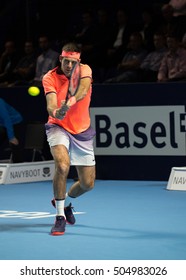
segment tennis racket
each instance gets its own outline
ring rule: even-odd
[[[76,93],[78,89],[80,81],[80,63],[77,61],[74,65],[72,69],[70,77],[69,84],[68,92],[66,102],[70,97],[75,96]]]
[[[69,98],[76,95],[79,86],[80,80],[80,63],[78,60],[73,66],[70,77],[69,82],[68,92],[67,93],[65,102],[62,107],[60,111],[60,116],[61,114],[62,118],[64,117],[69,108],[68,104],[67,106],[67,100],[68,102]]]

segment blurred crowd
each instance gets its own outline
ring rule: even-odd
[[[90,65],[93,71],[93,79],[95,83],[119,83],[142,82],[186,81],[186,0],[172,0],[170,1],[152,1],[152,5],[148,5],[151,1],[138,12],[138,21],[127,6],[120,5],[116,8],[112,10],[109,5],[95,6],[98,8],[92,8],[76,9],[76,13],[68,17],[63,10],[56,12],[56,22],[51,22],[50,17],[44,21],[46,24],[40,23],[40,28],[34,25],[37,31],[33,37],[29,29],[30,25],[27,26],[27,38],[21,42],[14,37],[4,38],[4,42],[0,54],[0,87],[10,87],[20,85],[36,85],[41,86],[41,81],[44,74],[49,70],[58,65],[58,60],[63,44],[69,41],[75,41],[81,48],[82,52],[81,61]],[[61,25],[61,34],[59,31],[59,26]],[[71,11],[69,6],[67,11]],[[104,1],[99,2],[104,4]]]

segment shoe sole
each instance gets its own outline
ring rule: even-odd
[[[66,220],[66,223],[70,225],[74,225],[75,223],[76,222],[72,223],[71,223]]]
[[[54,232],[50,234],[53,236],[57,236],[64,235],[65,232]]]

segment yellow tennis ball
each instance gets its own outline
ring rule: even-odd
[[[36,96],[40,94],[40,89],[39,88],[35,86],[32,86],[28,88],[28,91],[29,95],[34,96]]]

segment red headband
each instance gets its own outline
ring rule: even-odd
[[[67,57],[77,59],[79,60],[80,58],[80,53],[79,52],[75,52],[65,51],[63,50],[61,55],[63,56],[61,57]]]

